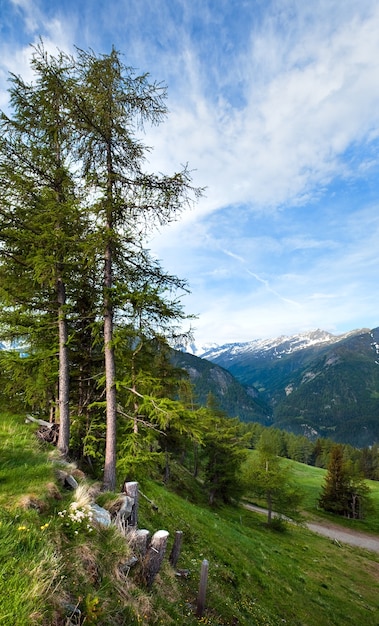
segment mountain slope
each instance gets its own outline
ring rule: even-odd
[[[320,331],[289,337],[238,344],[232,344],[208,350],[201,356],[227,369],[244,385],[254,386],[272,409],[273,424],[281,428],[314,437],[327,436],[336,440],[359,446],[370,445],[379,439],[379,328],[371,330],[363,329],[339,336]]]
[[[244,386],[227,370],[217,365],[188,353],[177,351],[173,351],[172,361],[175,366],[186,370],[195,390],[195,401],[202,405],[206,405],[208,394],[212,394],[220,407],[229,417],[238,417],[243,421],[255,421],[267,425],[271,423],[270,409],[253,386]]]

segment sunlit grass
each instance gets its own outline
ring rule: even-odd
[[[0,414],[0,506],[13,506],[18,504],[18,497],[22,497],[29,493],[37,499],[46,493],[46,484],[54,480],[54,473],[52,464],[49,459],[47,450],[43,451],[33,434],[36,427],[24,424],[22,418],[9,414]],[[9,500],[9,493],[13,495]]]
[[[61,491],[61,501],[54,496],[49,482],[54,480],[54,470],[46,449],[41,448],[29,427],[19,418],[7,415],[0,419],[1,471],[0,542],[0,625],[35,626],[60,626],[65,623],[63,604],[80,608],[82,624],[104,626],[172,624],[183,626],[207,625],[272,626],[340,626],[361,624],[377,626],[379,607],[379,555],[335,543],[296,525],[280,534],[265,527],[265,517],[236,506],[211,510],[201,500],[199,486],[192,482],[197,504],[191,503],[191,477],[176,467],[177,479],[185,484],[184,497],[175,494],[159,483],[140,478],[141,489],[155,506],[141,496],[139,526],[147,528],[153,533],[161,528],[169,531],[169,554],[176,530],[182,530],[185,537],[177,568],[188,573],[179,578],[166,560],[150,592],[138,583],[138,568],[123,573],[119,566],[128,560],[131,548],[115,528],[96,528],[93,533],[69,534],[62,525],[68,520],[57,513],[68,508],[76,496],[84,506],[88,501],[88,487],[84,484],[78,493]],[[293,464],[296,479],[306,491],[306,505],[310,509],[324,470]],[[195,614],[201,564],[204,558],[210,562],[205,614],[199,620]],[[43,506],[32,509],[24,499],[25,494],[33,495]]]
[[[328,470],[321,468],[307,465],[284,458],[282,460],[283,465],[289,467],[291,471],[291,475],[294,482],[303,495],[301,507],[308,517],[321,517],[340,524],[346,527],[357,529],[363,532],[379,533],[379,481],[366,480],[370,490],[370,496],[372,503],[372,510],[367,513],[367,517],[363,520],[350,520],[336,517],[321,510],[318,506],[318,501],[322,488],[323,482]],[[251,449],[248,454],[254,456],[257,452]],[[263,506],[266,504],[263,500],[258,503]]]

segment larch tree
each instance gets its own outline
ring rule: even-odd
[[[125,316],[132,325],[136,310],[136,284],[144,281],[154,286],[144,290],[143,311],[162,320],[174,319],[181,314],[173,302],[170,307],[161,293],[183,287],[183,281],[166,274],[143,247],[150,230],[174,219],[182,209],[198,197],[201,191],[192,187],[190,174],[186,167],[171,176],[148,173],[143,168],[148,150],[139,137],[145,124],[159,124],[166,114],[166,89],[161,84],[150,82],[147,74],[139,76],[122,62],[119,52],[99,56],[78,49],[75,57],[60,52],[56,57],[45,54],[42,44],[35,49],[32,64],[37,79],[30,85],[12,75],[11,101],[14,117],[2,116],[0,190],[2,203],[1,270],[5,276],[9,268],[31,287],[22,302],[23,309],[32,319],[32,301],[40,301],[38,310],[55,321],[58,330],[60,449],[67,454],[70,427],[69,404],[69,332],[67,314],[70,310],[71,334],[70,343],[76,347],[79,328],[86,328],[86,345],[93,345],[92,333],[101,316],[104,357],[106,424],[104,486],[114,490],[116,479],[117,380],[116,375],[115,328]],[[6,295],[10,309],[19,307],[10,285]],[[82,407],[89,398],[79,380]],[[89,368],[82,359],[79,367]],[[100,270],[103,276],[102,282],[98,279]]]
[[[161,84],[150,82],[148,75],[136,75],[132,69],[123,64],[119,53],[115,49],[108,55],[97,56],[92,53],[79,50],[76,64],[79,87],[71,101],[73,118],[78,122],[77,128],[81,135],[80,149],[78,154],[89,193],[94,199],[92,210],[94,218],[98,226],[99,244],[102,248],[104,265],[103,300],[103,323],[106,393],[106,441],[103,486],[114,490],[116,478],[116,440],[117,406],[114,331],[115,313],[128,304],[128,296],[124,300],[122,287],[123,279],[117,280],[117,269],[121,260],[125,270],[125,262],[129,263],[133,271],[139,266],[142,242],[147,231],[170,221],[200,192],[190,186],[190,177],[187,167],[171,176],[151,174],[144,171],[143,166],[148,148],[140,141],[138,134],[146,123],[159,124],[167,113],[165,104],[166,90]],[[141,266],[141,272],[147,270]]]
[[[19,335],[30,344],[31,337],[26,324],[20,324],[11,329],[16,317],[9,318],[10,311],[17,315],[29,316],[30,327],[39,315],[49,324],[55,324],[57,329],[58,361],[58,411],[60,425],[58,447],[63,454],[68,453],[70,426],[69,401],[69,367],[66,287],[78,257],[78,245],[81,220],[71,158],[71,147],[73,140],[73,128],[65,100],[69,69],[66,55],[48,58],[42,46],[35,48],[31,63],[35,79],[29,85],[20,77],[11,74],[10,100],[11,114],[1,114],[0,171],[1,220],[0,236],[1,244],[1,274],[7,277],[2,286],[2,296],[7,305],[3,319],[7,316],[9,334]],[[29,345],[28,350],[33,352],[33,345]]]
[[[246,458],[247,451],[246,446],[246,440],[241,432],[240,424],[237,419],[228,418],[224,412],[220,410],[214,397],[209,393],[207,400],[207,406],[197,412],[198,419],[202,421],[204,432],[202,439],[203,448],[202,453],[203,459],[204,485],[208,494],[208,501],[211,506],[220,501],[226,503],[234,500],[238,501],[243,492],[243,485],[241,479],[241,467]]]
[[[285,465],[283,460],[277,455],[276,442],[271,436],[270,429],[262,430],[260,439],[257,445],[257,451],[249,458],[243,469],[243,479],[247,495],[264,499],[267,507],[267,522],[270,526],[273,522],[274,512],[278,515],[279,525],[285,516],[295,519],[299,518],[298,508],[302,498],[302,494],[291,482],[291,473],[289,467]]]

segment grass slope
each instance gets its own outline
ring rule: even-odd
[[[189,474],[177,474],[177,484],[181,497],[154,481],[141,481],[141,489],[158,508],[153,508],[145,498],[141,497],[139,525],[153,532],[164,527],[170,532],[169,550],[176,530],[183,530],[184,540],[178,568],[189,570],[189,578],[179,578],[166,561],[151,590],[147,591],[138,584],[136,569],[122,575],[119,567],[128,557],[128,544],[112,529],[95,529],[93,533],[69,537],[60,523],[57,512],[67,507],[73,496],[55,485],[55,471],[46,451],[40,449],[29,426],[24,425],[18,416],[1,415],[0,422],[0,623],[20,626],[69,624],[61,607],[65,603],[79,606],[81,619],[72,623],[108,625],[168,624],[191,625],[200,623],[214,625],[276,626],[286,624],[293,626],[335,626],[363,624],[373,626],[379,624],[379,555],[346,546],[340,546],[301,527],[291,527],[284,533],[276,533],[266,528],[263,517],[238,507],[224,507],[215,511],[187,500],[184,494],[197,491]],[[209,560],[209,572],[206,614],[198,620],[194,614],[202,559]],[[33,502],[37,508],[25,505]]]

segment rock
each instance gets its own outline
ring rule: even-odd
[[[74,477],[66,471],[58,469],[56,473],[59,481],[65,488],[68,488],[74,490],[78,488],[78,483]]]
[[[125,494],[120,494],[116,500],[109,506],[109,511],[112,516],[117,516],[127,518],[129,517],[132,511],[135,500],[131,497]]]
[[[124,502],[119,511],[119,515],[121,515],[126,518],[128,518],[131,514],[134,505],[135,499],[131,497],[126,495],[124,498]]]
[[[64,486],[69,488],[73,490],[76,490],[78,487],[79,486],[77,481],[76,480],[72,475],[68,474],[67,474],[65,479]]]
[[[19,506],[24,509],[34,509],[41,513],[45,512],[47,507],[46,503],[37,497],[33,495],[29,495],[25,494],[25,495],[21,497],[19,502]]]
[[[67,617],[67,619],[64,623],[68,626],[78,626],[81,622],[82,613],[81,612],[77,605],[74,605],[69,603],[65,603],[64,605],[63,603],[63,608]]]
[[[107,527],[111,525],[111,517],[109,512],[105,509],[94,503],[90,505],[90,506],[93,513],[93,520],[99,524]]]
[[[131,558],[122,565],[120,567],[121,572],[127,575],[132,567],[133,567],[137,564],[139,560],[137,557],[133,556]]]

